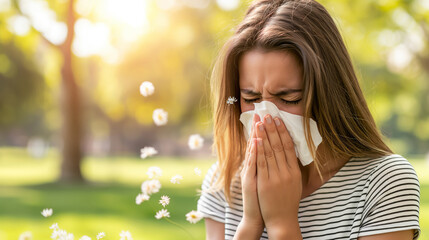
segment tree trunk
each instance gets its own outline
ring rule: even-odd
[[[67,23],[68,34],[64,43],[60,48],[63,56],[62,77],[61,92],[62,94],[61,99],[62,119],[63,123],[62,128],[62,160],[60,181],[67,182],[77,182],[84,181],[80,169],[80,165],[82,157],[82,148],[81,144],[82,136],[82,115],[79,89],[74,76],[72,64],[72,43],[74,35],[75,16],[74,15],[74,0],[69,0],[68,8]]]

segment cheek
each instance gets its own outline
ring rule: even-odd
[[[247,103],[242,99],[240,99],[240,106],[241,112],[245,112],[249,111],[254,110],[254,105],[252,104]]]
[[[301,102],[295,105],[288,105],[282,104],[281,106],[283,107],[279,107],[279,105],[277,105],[281,111],[284,111],[293,114],[297,115],[301,115],[302,116],[304,112],[304,108],[302,103]]]

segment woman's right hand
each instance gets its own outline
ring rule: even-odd
[[[255,113],[253,120],[251,134],[247,143],[247,145],[244,163],[241,173],[242,199],[243,197],[243,217],[241,222],[238,228],[244,228],[243,230],[254,232],[257,237],[254,239],[259,239],[262,234],[264,228],[264,224],[261,213],[259,203],[257,192],[256,159],[256,149],[257,143],[256,132],[255,127],[256,123],[260,121],[260,117]]]

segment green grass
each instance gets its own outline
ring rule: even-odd
[[[94,239],[98,232],[106,232],[106,239],[119,239],[119,233],[123,230],[130,230],[135,240],[154,239],[191,239],[189,233],[196,239],[205,239],[204,221],[194,224],[189,224],[185,219],[185,213],[196,209],[198,197],[197,193],[204,175],[215,159],[153,158],[144,160],[131,157],[124,157],[86,158],[82,165],[83,173],[89,184],[65,185],[54,183],[59,175],[58,153],[51,151],[44,159],[31,159],[24,150],[17,148],[0,148],[0,240],[16,240],[23,231],[31,231],[35,240],[44,239],[50,239],[51,231],[48,227],[57,221],[60,227],[74,234],[76,240],[86,234]],[[408,158],[416,170],[421,184],[421,195],[420,224],[422,231],[421,240],[429,240],[429,175],[429,165],[420,158]],[[151,200],[140,205],[135,205],[135,198],[140,191],[140,184],[147,179],[146,170],[151,166],[158,166],[163,169],[163,175],[161,179],[162,188],[159,193],[152,195]],[[186,232],[164,220],[156,220],[154,216],[156,211],[162,208],[157,202],[161,195],[167,195],[171,197],[171,203],[167,208],[171,214],[171,219],[186,228]],[[178,186],[169,182],[170,176],[180,174],[185,177]],[[52,217],[44,218],[40,213],[43,208],[53,208],[54,212]],[[192,170],[198,166],[203,172],[202,176],[196,176]]]
[[[84,235],[88,235],[94,239],[98,232],[104,231],[107,239],[119,239],[119,233],[123,230],[129,230],[135,239],[192,239],[190,235],[195,239],[205,239],[205,232],[203,220],[195,225],[186,221],[185,214],[196,208],[198,198],[197,191],[200,187],[204,174],[214,161],[214,159],[180,159],[154,158],[147,160],[135,158],[105,158],[101,159],[91,158],[85,159],[82,168],[83,174],[90,183],[86,184],[65,185],[54,183],[59,174],[59,166],[57,153],[51,151],[45,159],[31,159],[22,149],[0,148],[0,240],[17,239],[22,232],[31,231],[35,240],[42,239],[50,239],[51,230],[49,228],[53,223],[57,222],[61,228],[73,233],[77,239]],[[163,169],[163,175],[160,180],[163,185],[160,192],[152,195],[151,200],[140,205],[135,205],[135,198],[140,191],[140,185],[147,177],[146,172],[148,167],[156,165]],[[163,207],[158,202],[161,195],[167,195],[172,199],[167,208],[170,212],[171,220],[181,225],[186,231],[164,220],[156,220],[153,215]],[[174,174],[181,174],[184,178],[180,184],[173,184],[168,181]],[[43,208],[51,208],[55,211],[52,217],[44,218],[40,213]],[[203,173],[201,177],[194,174],[194,167],[199,167]]]

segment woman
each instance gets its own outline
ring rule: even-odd
[[[349,56],[335,23],[324,7],[312,0],[260,0],[252,3],[245,17],[230,40],[226,44],[213,72],[212,81],[212,95],[214,110],[214,145],[219,159],[208,172],[202,186],[203,192],[198,202],[198,208],[205,216],[207,239],[327,239],[394,240],[417,239],[420,233],[418,218],[419,210],[419,183],[414,170],[407,160],[393,153],[383,141],[368,108],[361,90]],[[302,116],[305,132],[305,139],[312,139],[312,132],[308,130],[313,118],[323,140],[317,147],[312,141],[306,141],[315,161],[305,166],[300,163],[295,151],[294,142],[289,133],[295,129],[288,129],[280,117],[255,115],[251,134],[247,143],[240,115],[253,110],[255,105],[264,101],[272,103],[281,111]],[[227,104],[226,99],[231,96],[239,98],[239,103]]]

